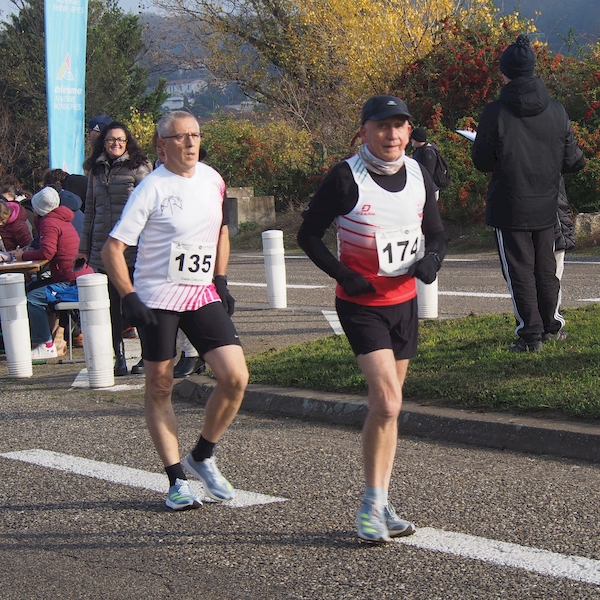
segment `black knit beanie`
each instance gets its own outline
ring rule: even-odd
[[[500,71],[507,77],[512,80],[521,77],[532,77],[534,73],[536,58],[534,53],[530,46],[530,41],[527,35],[521,33],[514,43],[509,46],[502,54],[500,60]]]

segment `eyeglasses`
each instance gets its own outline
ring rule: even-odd
[[[163,136],[162,139],[174,139],[177,143],[181,143],[190,138],[194,142],[199,142],[201,139],[201,133],[182,133],[174,135],[167,136]]]
[[[105,142],[109,144],[112,144],[116,142],[120,144],[124,144],[127,142],[127,138],[123,138],[107,137],[106,139],[105,137]]]

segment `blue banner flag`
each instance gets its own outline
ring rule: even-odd
[[[82,173],[83,169],[85,134],[85,79],[87,23],[87,0],[45,0],[46,87],[47,95],[50,168],[58,168],[70,173]]]

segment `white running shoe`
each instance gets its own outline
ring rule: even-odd
[[[32,356],[32,360],[39,360],[53,358],[57,358],[57,350],[54,342],[51,341],[40,344],[32,350],[31,354]]]

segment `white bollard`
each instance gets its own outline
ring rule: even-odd
[[[267,285],[268,300],[270,308],[287,308],[287,301],[286,274],[283,241],[283,231],[279,230],[269,230],[262,233],[263,251]]]
[[[91,388],[99,388],[110,387],[114,385],[113,349],[110,313],[109,309],[110,305],[108,293],[108,277],[103,274],[95,273],[77,277],[77,282],[79,301],[80,322],[84,341],[84,356]]]
[[[438,318],[438,277],[430,284],[426,284],[417,278],[416,280],[418,307],[418,319],[434,318]],[[424,240],[422,240],[421,249],[417,256],[418,259],[423,258],[425,245]]]
[[[7,273],[0,275],[0,312],[1,326],[6,357],[10,377],[21,378],[31,377],[33,373],[32,362],[30,332],[25,289],[25,279],[23,273]]]

